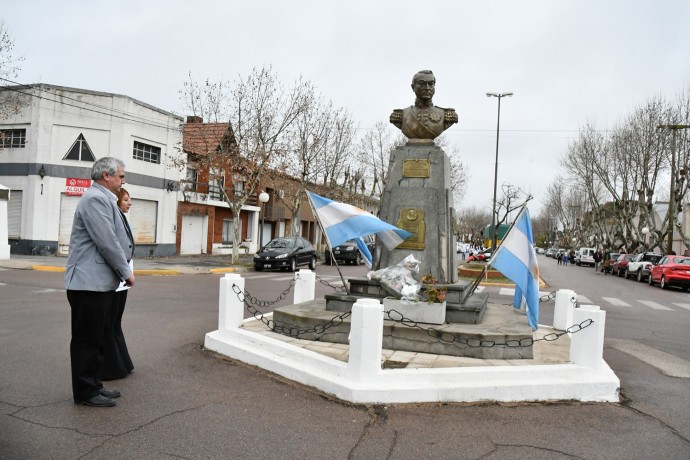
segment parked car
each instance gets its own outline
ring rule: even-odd
[[[620,254],[618,258],[614,262],[612,268],[612,273],[618,275],[619,277],[623,277],[626,271],[627,266],[629,262],[633,260],[637,256],[633,254]]]
[[[555,258],[555,257],[557,253],[557,249],[553,248],[549,248],[546,252],[545,254],[547,258],[548,257]]]
[[[641,282],[644,280],[642,270],[645,265],[649,265],[650,270],[652,265],[657,263],[661,259],[662,255],[655,253],[648,252],[637,254],[633,260],[629,262],[626,268],[625,275],[626,278],[634,278]]]
[[[605,260],[602,264],[601,272],[604,273],[609,273],[613,274],[614,273],[613,268],[613,263],[619,258],[620,254],[621,253],[609,253],[609,259],[608,266]]]
[[[294,272],[298,266],[306,265],[312,270],[316,270],[316,251],[309,241],[301,237],[288,237],[286,236],[273,239],[255,254],[253,260],[255,270],[260,271],[264,269],[286,269]]]
[[[690,290],[690,257],[674,255],[668,255],[662,257],[657,264],[652,266],[648,280],[650,287],[658,283],[662,289],[667,289],[672,286],[679,287],[684,291]]]
[[[575,259],[578,266],[587,265],[594,267],[595,263],[594,260],[595,248],[581,247],[577,252]]]
[[[363,262],[363,257],[356,244],[352,239],[346,242],[333,248],[332,252],[328,246],[324,251],[324,259],[326,264],[331,265],[334,259],[337,262],[351,263],[359,266]],[[366,246],[373,255],[374,247],[375,245],[373,241],[365,241]]]
[[[545,252],[546,252],[544,248],[538,247],[536,249],[536,253],[539,254],[545,254]]]

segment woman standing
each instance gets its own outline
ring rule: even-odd
[[[123,378],[133,371],[134,367],[129,355],[122,329],[121,321],[125,307],[129,287],[122,283],[117,290],[117,310],[112,312],[109,319],[106,324],[105,335],[105,342],[103,351],[104,359],[100,376],[100,380],[113,380]],[[122,187],[118,195],[117,205],[120,210],[120,214],[127,231],[131,234],[131,228],[125,216],[131,206],[130,194]],[[130,266],[132,266],[132,261],[130,260]]]

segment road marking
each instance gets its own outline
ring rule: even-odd
[[[637,301],[653,309],[658,310],[668,310],[672,311],[674,310],[670,308],[653,301],[638,300],[640,301]]]
[[[608,297],[603,297],[601,298],[614,306],[628,307],[632,307],[633,306],[629,304],[621,299]]]
[[[58,289],[46,288],[44,289],[33,291],[35,293],[41,293],[60,292],[65,292],[65,290],[63,289]]]
[[[682,308],[689,309],[690,311],[690,304],[684,303],[674,303],[672,304],[680,307]]]
[[[618,339],[610,339],[606,338],[605,344],[630,355],[654,367],[664,374],[672,377],[685,378],[690,378],[690,362],[683,359],[632,340]]]

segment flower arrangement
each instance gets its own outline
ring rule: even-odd
[[[421,281],[425,286],[425,290],[428,302],[433,303],[441,303],[445,301],[446,293],[447,289],[444,287],[439,287],[437,280],[430,274],[421,276]]]

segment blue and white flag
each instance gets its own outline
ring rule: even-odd
[[[357,207],[325,198],[311,192],[306,192],[313,206],[331,247],[337,246],[349,240],[372,234],[376,234],[380,241],[389,249],[394,248],[409,238],[412,234],[385,222],[371,214]]]
[[[514,303],[514,308],[520,308],[524,296],[527,306],[527,317],[529,324],[533,330],[538,330],[539,302],[539,290],[538,286],[539,272],[533,241],[532,227],[528,209],[525,207],[518,216],[513,226],[504,238],[489,263],[505,276],[516,284]]]

